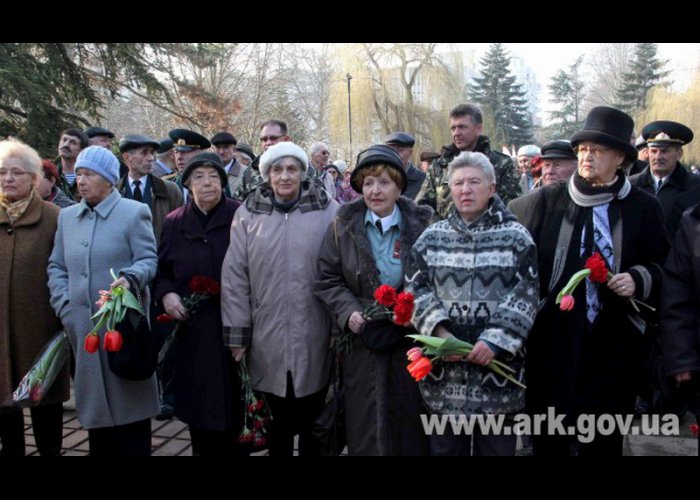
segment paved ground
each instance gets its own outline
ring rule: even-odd
[[[698,441],[691,433],[689,426],[695,419],[688,413],[681,423],[679,436],[626,436],[624,446],[624,454],[628,456],[697,456],[698,450]],[[153,456],[192,456],[189,432],[186,425],[175,418],[168,421],[162,421],[152,420],[152,444]],[[64,411],[63,450],[62,454],[66,456],[84,456],[88,455],[87,431],[80,427],[72,402],[68,402]],[[27,455],[38,455],[31,429],[29,413],[24,411]],[[266,455],[265,451],[256,455]],[[639,425],[639,421],[634,421],[635,424]]]

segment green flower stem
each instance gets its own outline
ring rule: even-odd
[[[555,303],[559,304],[564,296],[571,295],[580,282],[591,273],[590,269],[584,269],[579,271],[572,276],[567,283],[562,289],[557,296]]]

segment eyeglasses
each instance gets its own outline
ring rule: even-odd
[[[268,136],[263,136],[259,138],[260,142],[270,142],[275,141],[284,136],[281,135],[272,135]]]
[[[589,152],[595,157],[600,157],[604,153],[610,150],[609,148],[605,148],[597,146],[579,146],[573,149],[578,155],[583,154]]]
[[[31,173],[30,172],[15,170],[8,171],[4,170],[0,170],[0,178],[4,178],[9,176],[13,178],[17,178],[21,176],[26,174],[31,175]]]

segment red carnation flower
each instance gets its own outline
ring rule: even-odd
[[[604,259],[599,252],[594,253],[586,260],[585,267],[591,271],[590,276],[589,275],[591,281],[599,283],[603,283],[607,282],[608,272],[607,265]]]
[[[208,295],[215,295],[220,293],[220,287],[217,281],[209,277],[199,275],[195,275],[190,279],[189,286],[193,293]]]
[[[171,316],[165,313],[161,314],[156,317],[156,321],[159,323],[166,323],[170,322],[174,320]]]
[[[375,300],[380,304],[386,307],[392,307],[396,302],[397,297],[397,293],[395,288],[388,285],[382,285],[375,290],[374,295]]]

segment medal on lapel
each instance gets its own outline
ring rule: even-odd
[[[400,245],[401,247],[400,241],[401,240],[397,239],[394,244],[392,258],[399,259],[400,257]]]

